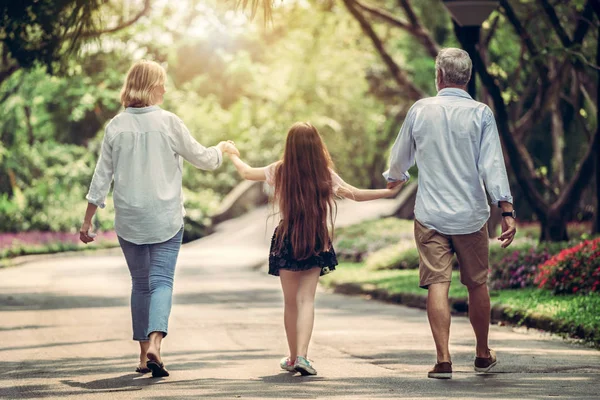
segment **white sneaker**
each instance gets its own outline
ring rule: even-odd
[[[311,364],[311,362],[305,358],[301,356],[298,356],[295,361],[294,366],[295,370],[301,374],[302,376],[313,375],[317,375],[317,372]]]
[[[294,364],[290,359],[289,357],[285,357],[280,360],[280,368],[283,370],[290,372],[295,372],[295,369]]]

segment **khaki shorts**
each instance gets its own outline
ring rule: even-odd
[[[450,282],[452,276],[453,256],[456,252],[460,274],[460,281],[469,288],[473,288],[487,282],[488,275],[489,245],[487,223],[478,231],[470,234],[460,235],[446,235],[432,229],[428,229],[415,219],[414,232],[420,259],[419,267],[420,277],[420,287],[425,288],[434,283]]]

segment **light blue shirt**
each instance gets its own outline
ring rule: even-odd
[[[222,164],[222,152],[216,147],[206,148],[197,142],[180,119],[174,114],[164,110],[157,106],[150,106],[141,108],[129,108],[112,119],[106,128],[100,155],[87,196],[88,201],[103,208],[114,176],[113,198],[115,210],[115,231],[119,237],[136,244],[146,244],[163,242],[173,237],[182,227],[184,214],[182,187],[183,158],[200,169],[213,170]]]
[[[473,100],[466,91],[455,88],[446,88],[439,91],[438,96],[419,100],[410,109],[392,149],[389,170],[383,174],[388,182],[405,181],[410,177],[407,171],[416,161],[418,168],[418,188],[415,209],[415,218],[426,227],[448,235],[469,234],[480,230],[489,218],[490,210],[486,194],[486,188],[494,205],[501,201],[514,202],[511,194],[500,141],[493,113],[487,105]]]

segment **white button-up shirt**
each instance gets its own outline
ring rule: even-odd
[[[100,155],[87,196],[89,202],[104,208],[107,195],[114,175],[114,185],[113,196],[115,211],[115,229],[118,236],[134,244],[146,244],[163,242],[171,238],[181,229],[185,212],[183,205],[182,182],[183,158],[200,169],[213,170],[222,164],[222,152],[216,147],[205,148],[193,138],[184,124],[177,116],[156,106],[140,108],[129,108],[112,119],[106,128]]]
[[[463,89],[446,88],[439,91],[438,96],[419,100],[410,109],[391,152],[390,169],[383,174],[389,182],[409,180],[409,175],[407,171],[416,161],[418,168],[418,187],[414,217],[426,227],[448,235],[468,234],[478,231],[488,221],[490,210],[485,191],[486,187],[494,206],[500,201],[513,202],[511,194],[498,133],[493,113],[487,105],[473,100]]]

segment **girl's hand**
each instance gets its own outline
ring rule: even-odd
[[[388,182],[386,187],[388,188],[386,189],[393,189],[398,187],[400,188],[407,182],[405,181],[397,181],[393,182]]]
[[[216,147],[220,149],[222,153],[226,154],[230,154],[240,156],[240,154],[238,150],[235,146],[234,142],[229,140],[230,141],[224,141],[220,142]]]
[[[394,185],[393,186],[389,185],[388,185],[388,189],[386,189],[389,193],[387,197],[395,197],[401,190],[405,183],[406,182],[400,182],[402,183],[397,183]],[[392,187],[390,188],[389,186],[390,186]]]
[[[94,241],[95,234],[89,232],[91,228],[91,222],[87,221],[84,221],[80,229],[80,240],[84,243],[86,244],[90,242]]]

